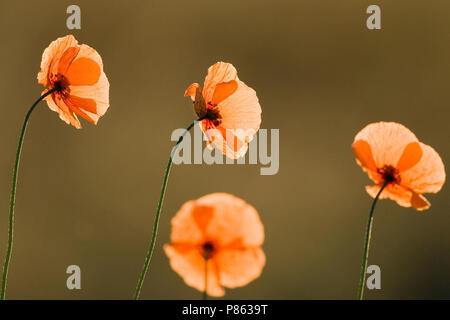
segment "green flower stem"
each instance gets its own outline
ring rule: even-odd
[[[207,300],[208,297],[207,292],[207,279],[208,273],[207,275],[208,267],[208,259],[209,258],[205,257],[205,276],[204,280],[205,286],[203,293],[203,297],[202,298],[203,300]]]
[[[139,278],[138,282],[134,296],[134,300],[138,300],[139,298],[142,287],[149,265],[154,249],[156,241],[157,234],[161,211],[163,203],[169,176],[172,164],[173,157],[179,145],[182,141],[184,137],[192,128],[196,123],[206,118],[203,117],[196,120],[187,127],[173,148],[168,162],[163,182],[159,201],[155,218],[153,227],[153,231],[151,240],[150,244],[143,267],[141,274]]]
[[[36,100],[29,110],[25,117],[22,128],[18,144],[16,155],[13,177],[12,187],[10,200],[9,223],[8,240],[8,244],[6,256],[3,270],[2,283],[1,289],[0,300],[4,300],[5,298],[7,280],[8,270],[12,252],[13,240],[14,214],[15,200],[16,194],[17,180],[20,161],[20,157],[24,138],[28,122],[31,114],[39,102],[43,100],[47,96],[54,92],[57,88],[55,87],[44,94]]]
[[[376,203],[385,187],[389,184],[389,180],[386,180],[377,194],[372,203],[369,214],[365,237],[363,256],[361,273],[360,280],[358,295],[358,300],[362,300],[364,291],[366,273],[368,258],[371,234],[373,223],[373,215]]]

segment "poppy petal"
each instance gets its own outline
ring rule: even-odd
[[[402,154],[396,167],[396,169],[400,172],[402,172],[410,169],[416,165],[420,160],[422,156],[423,152],[421,147],[419,143],[417,142],[413,142],[408,144]]]
[[[366,169],[376,172],[377,168],[374,160],[371,148],[368,142],[364,140],[356,140],[352,145],[353,151],[359,165]]]
[[[228,82],[232,80],[238,81],[237,72],[233,65],[229,63],[219,62],[210,67],[209,67],[207,76],[205,78],[203,90],[203,95],[206,101],[209,102],[211,101],[216,87],[219,83]]]
[[[237,90],[238,86],[238,85],[237,81],[233,80],[229,81],[220,83],[216,85],[211,101],[212,106],[213,105],[217,105],[230,96]]]
[[[412,168],[400,174],[402,184],[417,193],[436,193],[440,191],[445,182],[446,176],[444,164],[438,153],[431,147],[422,143],[419,143],[423,151],[423,154],[419,162]]]
[[[412,191],[408,189],[397,184],[388,184],[385,188],[378,199],[390,199],[396,201],[398,205],[405,207],[411,207]],[[366,186],[366,190],[371,197],[375,198],[379,191],[381,187],[380,185],[374,185],[370,186]]]
[[[192,83],[186,90],[184,96],[190,96],[193,102],[194,100],[195,102],[196,93],[197,89],[201,89],[200,85],[197,83]]]
[[[431,205],[430,204],[426,198],[421,195],[414,192],[413,193],[411,200],[411,206],[420,211],[424,210],[429,209]]]
[[[265,256],[263,250],[260,248],[249,248],[238,250],[234,249],[222,250],[214,257],[219,271],[220,281],[223,286],[230,288],[240,287],[245,285],[257,278],[261,275],[265,262]]]
[[[62,37],[50,43],[50,44],[44,51],[41,62],[41,69],[37,76],[38,82],[46,87],[50,85],[49,76],[50,73],[57,73],[57,65],[60,58],[68,48],[75,47],[78,45],[78,41],[71,35],[67,35],[69,36]]]
[[[242,148],[245,143],[234,134],[232,130],[226,129],[222,126],[218,126],[217,129],[220,133],[220,136],[225,139],[222,139],[221,151],[222,150],[226,150],[226,148],[230,149],[233,153],[237,153]],[[227,152],[222,152],[225,153]]]
[[[212,239],[216,239],[220,247],[225,247],[234,244],[238,240],[242,247],[253,247],[260,246],[264,240],[264,229],[258,214],[254,208],[243,200],[229,194],[223,193],[214,193],[200,198],[196,201],[196,205],[198,205],[215,208],[214,215],[209,222],[206,231],[206,237]]]
[[[99,118],[100,118],[97,114],[87,111],[84,107],[88,108],[92,108],[92,104],[94,103],[95,105],[95,101],[91,99],[87,99],[76,97],[71,96],[70,98],[64,99],[64,101],[71,111],[90,122],[93,124],[97,124]]]
[[[82,58],[78,58],[71,63],[65,75],[71,86],[72,85],[78,86],[87,85],[93,85],[97,83],[100,77],[101,73],[101,69],[99,65],[95,61],[84,57],[80,57]]]
[[[200,244],[204,240],[204,236],[203,232],[200,228],[198,223],[196,223],[193,213],[196,207],[195,205],[195,201],[188,201],[181,207],[176,216],[172,218],[171,223],[172,228],[171,239],[171,243],[181,243]]]
[[[199,204],[200,205],[195,205],[193,210],[192,212],[193,218],[199,229],[203,232],[205,232],[210,222],[214,215],[214,207],[210,206],[207,206]]]
[[[47,102],[49,109],[55,112],[58,112],[59,107],[58,106],[54,100],[53,95],[51,94],[47,96],[43,99]],[[41,96],[48,92],[48,88],[41,93]]]
[[[218,110],[222,118],[221,126],[228,129],[239,130],[244,132],[248,131],[247,137],[250,141],[254,133],[258,132],[261,122],[261,108],[256,92],[241,81],[239,81],[239,88],[230,96],[217,105]]]
[[[99,81],[95,85],[89,86],[70,86],[71,95],[87,99],[93,99],[96,103],[96,110],[95,114],[99,116],[103,116],[109,108],[109,82],[104,72],[102,72]]]
[[[59,99],[55,96],[53,95],[49,95],[44,99],[47,103],[50,109],[53,111],[58,113],[60,119],[69,124],[73,125],[76,129],[81,129],[81,124],[76,116],[72,110],[65,104],[63,100]],[[42,93],[44,93],[48,90],[46,90]]]
[[[80,50],[81,49],[77,46],[75,47],[71,47],[66,50],[61,57],[58,63],[57,72],[57,73],[61,74],[65,74],[73,61],[77,56]]]
[[[165,245],[164,250],[170,261],[171,268],[182,277],[185,283],[190,286],[195,288],[200,291],[204,291],[205,285],[205,260],[200,251],[196,249],[185,250],[178,248],[181,246],[169,245]],[[219,281],[217,270],[212,259],[209,258],[207,266],[208,273],[207,286],[207,293],[211,296],[223,296],[225,293]]]
[[[91,113],[96,114],[97,112],[97,108],[95,100],[91,99],[78,97],[79,96],[70,95],[68,98],[64,99],[64,100],[68,106],[75,107],[82,109]]]
[[[207,146],[211,149],[211,144],[215,145],[224,155],[231,159],[237,159],[244,156],[248,149],[248,143],[246,143],[244,139],[248,139],[248,135],[237,135],[238,131],[222,128],[224,127],[218,126],[220,127],[209,129],[203,132],[207,141]]]
[[[408,144],[414,142],[418,142],[418,140],[412,132],[404,126],[400,124],[392,122],[380,122],[374,123],[368,125],[357,134],[354,141],[362,140],[366,141],[370,145],[373,157],[377,168],[382,168],[385,166],[390,166],[394,167],[398,164],[399,160]]]

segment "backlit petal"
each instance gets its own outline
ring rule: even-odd
[[[419,143],[423,151],[423,154],[419,162],[412,168],[400,174],[401,180],[401,184],[409,188],[417,193],[435,193],[441,190],[446,178],[446,175],[444,165],[438,153],[431,147],[422,143]]]
[[[172,243],[182,243],[201,244],[204,239],[204,234],[199,225],[195,221],[193,213],[194,213],[196,209],[196,205],[195,201],[188,201],[182,206],[176,215],[172,218],[171,223],[172,227],[171,240]]]
[[[201,90],[201,88],[199,84],[197,83],[192,83],[186,90],[184,96],[190,96],[192,101],[195,101],[196,92],[197,88]]]
[[[389,184],[383,191],[378,199],[390,199],[396,201],[398,205],[405,207],[411,207],[411,203],[413,192],[406,188],[396,184]],[[372,198],[375,198],[379,191],[381,187],[380,185],[374,185],[370,186],[366,186],[366,190]]]
[[[198,206],[215,207],[214,215],[207,225],[206,234],[207,237],[216,241],[222,248],[234,244],[238,241],[242,247],[253,247],[260,246],[264,240],[264,229],[260,219],[255,209],[243,200],[229,194],[223,193],[213,193],[198,199],[194,202]]]
[[[203,95],[207,103],[211,101],[213,96],[216,85],[223,82],[228,82],[232,80],[238,80],[237,72],[233,65],[229,63],[219,62],[210,67],[209,67],[207,76],[206,77],[204,83],[203,91]]]
[[[232,80],[228,82],[224,82],[217,84],[214,90],[213,96],[210,103],[213,105],[216,105],[220,103],[231,95],[237,90],[238,86],[238,82],[234,80]]]
[[[58,64],[60,59],[63,55],[66,50],[72,47],[76,47],[78,44],[77,40],[71,35],[59,38],[51,43],[44,51],[42,56],[41,65],[41,69],[37,77],[39,83],[45,86],[49,86],[49,72],[57,73]]]
[[[248,131],[247,137],[250,141],[259,128],[261,123],[261,108],[256,92],[241,81],[239,81],[237,90],[227,98],[220,103],[219,103],[217,107],[222,118],[221,121],[221,126],[227,129],[240,130],[244,132]]]
[[[377,168],[382,168],[385,166],[390,166],[395,167],[398,163],[406,147],[413,142],[418,142],[418,140],[414,134],[408,129],[400,124],[392,122],[379,122],[370,124],[360,131],[355,137],[354,141],[363,140],[367,142],[370,145],[373,157]]]
[[[78,119],[75,113],[65,104],[63,100],[58,99],[55,95],[49,95],[44,99],[47,103],[50,109],[53,111],[58,113],[60,119],[69,124],[73,125],[76,129],[81,129],[81,124]]]
[[[244,139],[248,139],[249,135],[248,132],[241,133],[240,135],[236,132],[243,132],[239,130],[226,129],[221,126],[216,128],[210,129],[204,132],[207,140],[209,141],[225,155],[231,159],[237,159],[245,155],[248,149],[248,144],[244,142]]]
[[[182,277],[186,284],[200,291],[204,291],[205,285],[205,260],[200,251],[196,249],[183,249],[182,247],[174,245],[165,245],[164,250],[169,258],[172,269]],[[223,296],[225,292],[219,282],[217,271],[214,261],[210,259],[207,266],[208,270],[207,291],[208,295],[213,296]]]
[[[57,69],[57,73],[64,75],[73,61],[77,56],[80,50],[80,46],[74,46],[76,47],[71,47],[66,50],[61,57],[58,63]]]
[[[88,86],[96,84],[98,81],[102,72],[100,67],[95,61],[88,58],[81,57],[74,60],[69,66],[65,75],[70,84],[74,86]]]
[[[400,172],[402,172],[410,169],[416,165],[420,160],[422,158],[423,152],[421,146],[419,142],[412,142],[407,145],[404,150],[396,166],[396,169]]]
[[[99,81],[95,85],[89,86],[70,86],[70,91],[71,95],[87,99],[93,99],[96,103],[96,110],[95,114],[99,116],[103,116],[109,108],[109,82],[104,72],[102,71]]]
[[[70,110],[79,116],[92,123],[96,125],[100,117],[95,113],[96,107],[96,102],[91,99],[87,99],[74,96],[70,96],[64,100],[65,104],[68,106]]]
[[[364,140],[356,140],[352,145],[353,150],[358,164],[366,170],[370,170],[375,172],[378,170],[377,169],[370,146],[368,142]]]
[[[248,248],[246,249],[231,249],[221,250],[214,258],[217,264],[221,284],[229,288],[233,288],[243,286],[257,278],[261,275],[265,262],[265,256],[263,250],[260,248]]]
[[[424,210],[429,209],[431,205],[430,204],[428,200],[423,196],[414,192],[411,200],[411,204],[416,210],[420,211]]]

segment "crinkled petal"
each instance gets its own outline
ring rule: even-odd
[[[41,62],[41,70],[38,74],[37,78],[39,83],[45,86],[49,86],[49,74],[53,72],[53,73],[57,74],[58,63],[61,58],[66,50],[72,47],[77,47],[78,43],[76,39],[71,35],[59,38],[51,43],[44,51]]]
[[[389,184],[383,191],[378,199],[390,199],[396,201],[398,205],[405,207],[413,207],[420,211],[428,209],[430,206],[430,204],[425,197],[409,189],[397,184]],[[365,187],[370,196],[375,198],[379,191],[381,187],[380,185],[374,185]]]
[[[206,130],[204,134],[207,140],[214,145],[226,156],[231,159],[237,159],[244,156],[248,149],[248,143],[244,141],[249,139],[249,131],[236,130],[226,129],[219,125],[218,127]]]
[[[74,125],[73,126],[78,129],[81,129],[81,124],[76,115],[64,101],[59,99],[53,95],[49,95],[44,99],[47,103],[49,107],[52,111],[56,112],[59,114],[59,118],[68,124]]]
[[[232,80],[238,81],[237,72],[233,65],[229,63],[219,62],[210,67],[209,67],[207,75],[204,82],[203,93],[206,103],[211,102],[214,92],[216,85],[223,82],[228,82]]]
[[[395,168],[400,172],[406,171],[410,169],[416,165],[421,159],[423,154],[423,151],[421,146],[419,142],[410,142],[405,148]]]
[[[412,191],[408,189],[397,184],[388,184],[385,188],[378,199],[390,199],[396,201],[400,206],[407,207],[411,207]],[[371,197],[374,199],[380,190],[381,186],[379,185],[373,185],[369,186],[366,186],[366,190]]]
[[[226,99],[234,93],[235,93],[238,88],[239,85],[237,81],[233,80],[230,81],[217,84],[214,90],[213,96],[210,102],[213,106],[217,105]]]
[[[227,129],[231,129],[237,131],[242,131],[242,132],[249,142],[257,131],[258,131],[261,123],[261,108],[256,92],[242,81],[238,81],[238,87],[236,91],[217,105],[218,110],[221,116],[221,126]]]
[[[360,131],[355,137],[354,141],[362,140],[367,142],[370,146],[375,163],[377,168],[382,168],[385,166],[390,166],[394,167],[396,166],[406,147],[413,142],[418,142],[418,140],[412,132],[404,126],[400,124],[392,122],[379,122],[370,124]]]
[[[197,89],[200,89],[201,91],[201,86],[197,83],[192,83],[186,90],[184,95],[187,97],[188,96],[190,96],[192,101],[195,101],[196,93]]]
[[[84,109],[84,111],[90,112],[100,117],[105,114],[109,107],[109,82],[103,70],[98,81],[96,84],[89,86],[70,86],[70,91],[71,95],[86,99],[91,99],[95,101],[96,105],[95,112],[92,110],[88,110]]]
[[[423,153],[419,162],[409,170],[400,173],[401,184],[420,194],[423,193],[435,193],[441,190],[446,178],[445,168],[442,160],[437,152],[431,147],[422,143],[420,143]]]
[[[352,148],[357,162],[363,169],[363,170],[367,172],[369,170],[375,172],[377,171],[377,167],[375,162],[371,148],[368,142],[364,140],[357,140],[352,144]]]
[[[245,285],[257,278],[261,275],[265,262],[265,256],[263,250],[260,248],[248,248],[244,249],[229,249],[221,250],[214,258],[218,267],[220,281],[223,286],[230,288],[240,287]]]

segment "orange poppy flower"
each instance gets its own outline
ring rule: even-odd
[[[37,74],[38,82],[49,89],[45,90],[43,94],[52,88],[57,88],[57,90],[45,98],[51,110],[59,113],[59,117],[68,124],[71,124],[78,129],[81,128],[77,115],[96,125],[101,116],[105,114],[109,106],[109,82],[103,70],[103,64],[100,55],[92,48],[84,44],[79,45],[77,40],[71,34],[52,42],[44,51],[41,63],[41,71]]]
[[[182,277],[187,285],[191,286],[201,291],[205,290],[205,270],[207,273],[207,293],[211,296],[224,296],[224,287],[233,288],[246,285],[260,275],[265,263],[265,255],[261,248],[264,238],[264,229],[257,212],[253,207],[237,197],[224,193],[214,193],[202,197],[196,200],[185,203],[180,210],[172,220],[171,244],[165,245],[164,250],[169,258],[172,269]]]
[[[203,91],[198,83],[191,84],[185,92],[185,96],[190,96],[194,103],[196,113],[199,118],[206,117],[201,121],[200,126],[207,140],[208,146],[212,143],[228,157],[234,159],[244,156],[248,148],[248,143],[252,140],[253,136],[259,129],[261,121],[261,108],[255,91],[237,78],[237,71],[231,63],[218,62],[208,69],[208,73],[205,79]]]
[[[397,202],[401,207],[413,207],[419,210],[429,209],[430,204],[422,193],[437,193],[443,186],[446,176],[443,162],[437,152],[431,147],[420,142],[412,132],[401,124],[390,122],[381,122],[368,125],[356,135],[352,146],[357,162],[368,175],[376,184],[365,188],[374,199],[384,183],[388,183],[379,198],[388,198]]]

